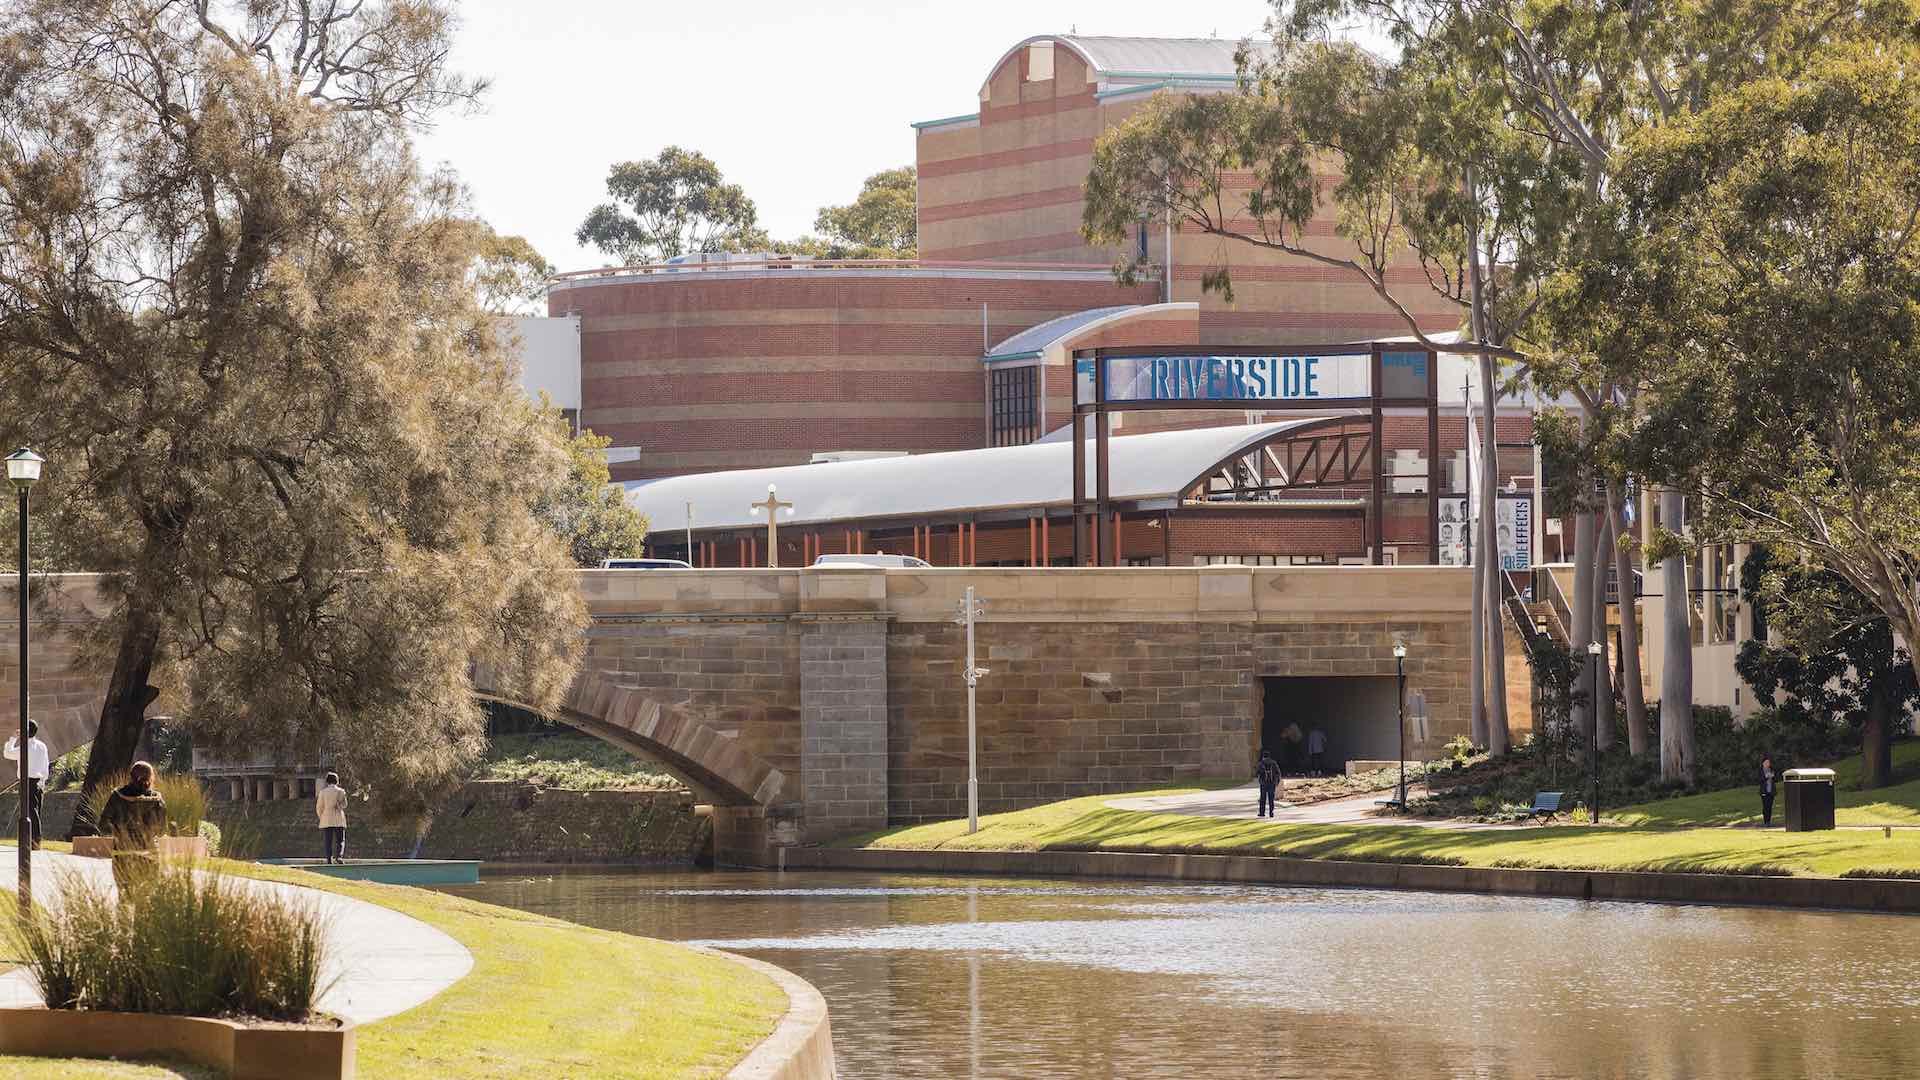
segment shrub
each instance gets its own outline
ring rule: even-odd
[[[197,834],[206,840],[207,851],[208,857],[218,857],[222,852],[222,834],[219,826],[209,820],[203,820],[198,824]]]
[[[325,921],[314,907],[275,889],[178,864],[164,865],[122,897],[96,874],[68,872],[57,878],[54,903],[27,916],[10,915],[6,937],[51,1008],[240,1017],[295,1023],[310,1018],[321,991],[320,970],[328,950]]]

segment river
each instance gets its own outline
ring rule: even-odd
[[[830,873],[682,872],[555,873],[509,873],[445,891],[599,927],[741,951],[799,973],[827,997],[842,1077],[852,1080],[964,1077],[1532,1078],[1887,1078],[1920,1076],[1920,992],[1914,957],[1920,922],[1909,917],[1358,890]]]

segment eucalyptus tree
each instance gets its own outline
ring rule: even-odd
[[[424,174],[410,153],[411,130],[484,89],[447,68],[455,22],[441,0],[0,0],[0,382],[0,441],[38,446],[50,459],[45,512],[71,566],[99,571],[110,607],[96,643],[111,671],[86,777],[88,788],[130,762],[149,706],[166,687],[177,691],[200,744],[245,753],[324,754],[396,808],[423,805],[483,748],[484,729],[468,673],[475,661],[500,672],[507,692],[540,710],[556,705],[576,665],[586,615],[568,577],[565,544],[533,514],[534,502],[567,474],[565,439],[522,394],[470,278],[486,239],[449,177]]]
[[[1604,295],[1625,328],[1617,345],[1643,358],[1646,404],[1619,442],[1625,456],[1698,507],[1700,532],[1708,540],[1752,542],[1830,573],[1848,588],[1793,589],[1795,621],[1841,638],[1866,618],[1883,618],[1903,641],[1920,640],[1920,339],[1920,79],[1920,46],[1912,22],[1871,35],[1830,35],[1797,63],[1762,75],[1629,144],[1614,201],[1613,244],[1566,281],[1571,307]]]
[[[605,185],[610,201],[594,207],[576,230],[575,239],[633,265],[687,254],[752,251],[770,246],[769,235],[758,225],[757,208],[740,185],[727,182],[717,164],[701,152],[670,145],[652,159],[621,162],[611,167]]]

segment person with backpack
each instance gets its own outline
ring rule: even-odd
[[[1259,786],[1259,806],[1257,816],[1264,817],[1273,816],[1281,781],[1281,767],[1268,748],[1263,748],[1255,770],[1255,777]]]

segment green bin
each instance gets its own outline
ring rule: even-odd
[[[1835,772],[1826,768],[1797,768],[1786,770],[1783,776],[1786,805],[1786,831],[1831,830],[1835,828]]]

